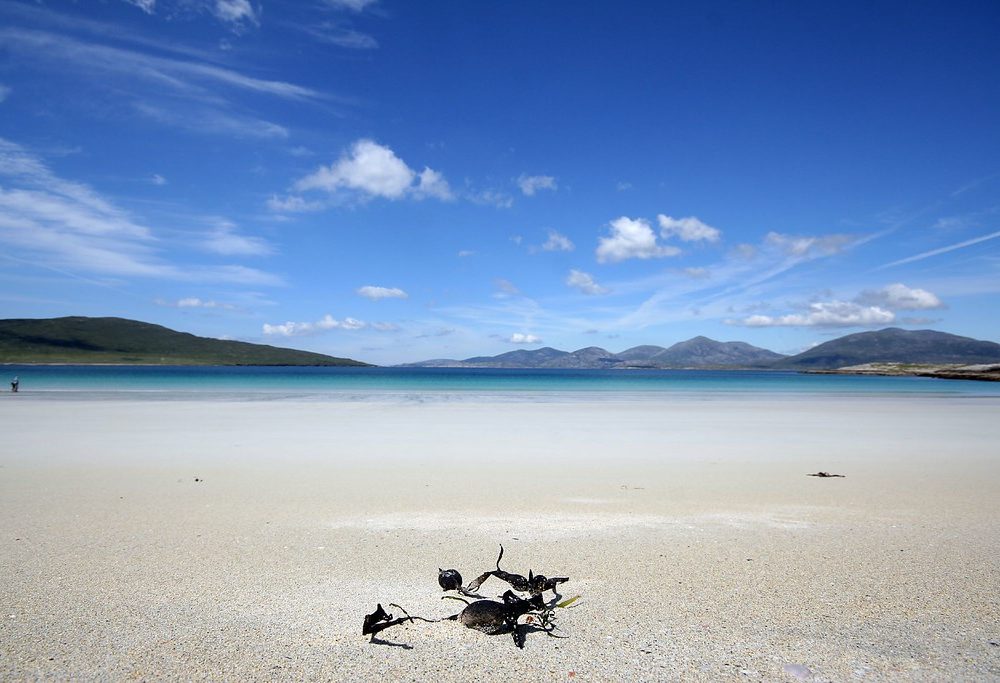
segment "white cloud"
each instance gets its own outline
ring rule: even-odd
[[[11,88],[7,86],[0,84],[0,103],[4,102],[11,93]]]
[[[714,242],[719,241],[721,232],[717,229],[704,223],[695,217],[688,217],[676,219],[664,214],[658,214],[657,218],[661,230],[661,234],[665,239],[675,235],[685,242],[701,241]]]
[[[620,192],[628,191],[633,188],[632,183],[625,181],[620,181],[616,183],[616,190]]]
[[[369,325],[365,322],[349,317],[339,321],[328,314],[316,322],[288,322],[274,325],[265,323],[262,328],[265,335],[290,337],[295,336],[304,336],[334,329],[342,329],[351,331],[363,329]]]
[[[395,332],[400,330],[399,326],[393,323],[387,322],[376,322],[371,324],[372,329],[382,332]]]
[[[167,179],[163,176],[159,174],[153,174],[150,178],[150,182],[154,185],[159,186],[163,186],[169,183],[168,182]]]
[[[606,294],[609,290],[595,282],[591,275],[582,271],[572,269],[566,280],[566,284],[577,289],[585,294],[592,295],[599,295]]]
[[[472,256],[477,253],[473,250],[460,250],[457,254],[458,257],[463,258]]]
[[[324,208],[323,202],[309,201],[299,196],[291,195],[280,197],[276,195],[272,195],[266,202],[267,207],[270,211],[278,213],[300,213],[318,211]]]
[[[926,290],[908,287],[901,283],[894,283],[877,290],[865,290],[854,300],[861,304],[879,306],[892,310],[923,310],[944,308],[942,301],[934,294]]]
[[[753,315],[738,321],[726,321],[735,324],[739,324],[751,327],[799,326],[836,327],[869,326],[878,326],[891,323],[896,319],[894,313],[878,306],[864,306],[852,302],[832,301],[811,303],[807,312],[800,314],[789,314],[781,316]]]
[[[783,234],[771,231],[765,237],[765,245],[777,249],[787,255],[794,257],[810,257],[820,255],[831,255],[839,252],[852,241],[851,235],[837,234],[818,236],[799,236]]]
[[[548,234],[548,238],[541,248],[546,251],[572,251],[575,247],[570,239],[554,230],[550,230]]]
[[[366,328],[368,323],[349,317],[341,321],[340,325],[343,329],[352,330],[357,330]]]
[[[258,25],[258,17],[253,7],[248,0],[215,0],[213,8],[213,12],[216,17],[222,21],[229,24],[235,29],[242,28],[245,24]]]
[[[425,167],[418,177],[418,182],[416,187],[413,191],[418,198],[431,197],[446,201],[453,199],[453,195],[449,186],[442,174],[429,168]]]
[[[296,191],[322,190],[332,193],[344,189],[360,193],[369,197],[380,197],[397,201],[409,195],[420,197],[430,196],[440,199],[451,199],[451,193],[447,183],[441,174],[427,167],[418,175],[389,148],[368,139],[359,139],[332,165],[319,168],[313,173],[297,181],[294,186]]]
[[[645,259],[678,255],[681,249],[671,246],[664,246],[657,244],[657,239],[648,221],[642,218],[633,219],[623,216],[610,222],[611,235],[600,239],[596,252],[597,260],[602,263],[609,262],[617,262],[632,258]]]
[[[552,190],[557,190],[556,178],[549,176],[541,175],[531,176],[522,173],[515,181],[525,196],[533,196],[537,191],[545,189]]]
[[[237,233],[237,226],[230,221],[223,219],[218,219],[208,235],[200,242],[203,248],[218,254],[227,255],[258,256],[271,254],[274,249],[263,239],[241,235]]]
[[[370,299],[374,301],[389,298],[407,298],[408,294],[404,290],[397,288],[389,288],[377,286],[366,285],[357,289],[357,294]]]
[[[532,334],[518,333],[514,333],[506,340],[510,343],[517,344],[536,344],[542,342],[542,339]]]

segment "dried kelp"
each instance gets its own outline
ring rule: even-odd
[[[577,600],[579,595],[561,602],[557,589],[559,584],[568,581],[568,577],[547,577],[529,570],[527,577],[502,570],[499,566],[505,550],[501,545],[495,569],[484,573],[466,587],[462,586],[462,577],[458,569],[438,569],[438,582],[443,591],[454,591],[474,599],[473,603],[461,597],[443,596],[466,603],[465,610],[446,619],[458,621],[467,627],[489,634],[510,633],[517,647],[524,648],[527,632],[540,631],[555,637],[554,611],[558,608],[565,608]],[[399,605],[390,602],[389,607],[399,609],[405,616],[395,618],[379,604],[373,613],[364,616],[362,635],[370,635],[370,642],[405,647],[409,646],[377,639],[376,635],[389,628],[408,622],[420,621],[434,623],[441,620],[412,616]],[[512,587],[497,600],[486,599],[475,593],[491,575],[508,583]],[[549,589],[556,596],[547,604],[541,595]],[[515,591],[530,594],[527,598],[517,595]],[[520,617],[526,617],[523,622],[519,622]]]
[[[394,603],[390,603],[389,607],[394,607],[403,612],[405,616],[393,619],[392,614],[386,612],[379,602],[376,610],[372,613],[364,617],[362,634],[371,636],[370,642],[375,642],[375,636],[382,631],[388,628],[407,622],[412,622],[417,620],[429,623],[434,623],[440,620],[434,620],[416,616],[412,616],[403,608],[399,605]]]
[[[809,474],[807,476],[823,478],[843,478],[847,475],[836,474],[832,474],[828,472],[822,471],[817,472]]]
[[[443,591],[456,590],[461,590],[463,581],[461,574],[456,569],[450,569],[444,570],[439,567],[438,582]]]
[[[529,593],[533,596],[540,595],[547,590],[555,592],[558,584],[568,581],[568,577],[557,577],[549,578],[544,575],[534,575],[530,569],[528,577],[504,571],[499,566],[504,553],[502,544],[496,563],[496,570],[486,571],[466,587],[465,590],[474,594],[489,577],[493,576],[506,582],[516,591]]]
[[[483,599],[470,603],[462,612],[449,618],[457,620],[467,627],[489,634],[510,632],[518,648],[524,648],[525,638],[524,629],[518,628],[518,618],[532,611],[545,611],[546,607],[541,595],[535,595],[528,599],[521,598],[508,589],[502,597],[503,602]]]

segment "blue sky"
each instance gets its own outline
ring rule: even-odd
[[[668,345],[699,334],[793,353],[841,334],[885,327],[931,328],[1000,341],[1000,5],[994,2],[580,3],[405,2],[393,0],[120,0],[49,2],[0,2],[0,317],[122,316],[203,335],[290,346],[385,364],[441,357],[458,358],[547,345],[568,350],[594,345],[617,352],[638,344]]]

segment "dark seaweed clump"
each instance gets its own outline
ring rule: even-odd
[[[379,604],[374,612],[364,616],[362,635],[370,635],[370,642],[404,647],[408,646],[379,639],[376,635],[389,628],[404,623],[418,621],[433,623],[454,619],[469,628],[491,635],[509,632],[518,648],[524,648],[527,634],[531,632],[542,632],[554,637],[556,628],[554,616],[555,609],[569,607],[579,596],[564,601],[558,591],[559,584],[569,581],[568,577],[547,577],[529,570],[528,576],[507,572],[499,567],[505,550],[501,544],[495,570],[485,571],[468,585],[463,587],[460,571],[453,569],[438,569],[438,583],[442,590],[455,592],[473,599],[473,602],[457,596],[444,596],[467,603],[461,612],[442,619],[430,619],[411,615],[399,605],[392,603],[388,606],[400,610],[405,616],[395,618]],[[476,593],[491,576],[508,583],[510,587],[498,600],[488,599]],[[547,602],[542,595],[550,590],[554,596]],[[524,598],[517,593],[528,594]]]

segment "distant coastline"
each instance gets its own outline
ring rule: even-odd
[[[1000,364],[975,364],[971,365],[955,364],[924,364],[883,362],[885,363],[869,363],[833,369],[813,370],[806,370],[810,374],[868,375],[889,376],[907,376],[984,381],[1000,381]]]

